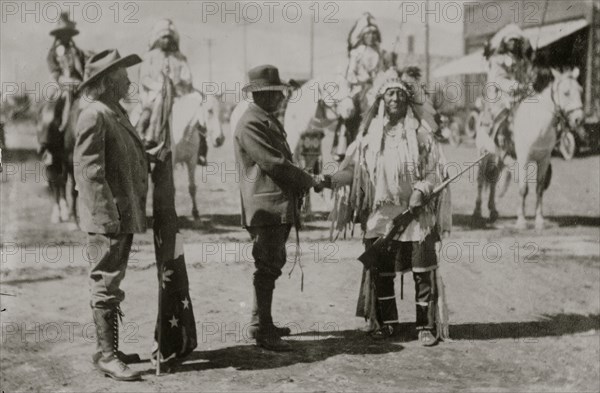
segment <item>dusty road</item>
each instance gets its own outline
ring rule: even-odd
[[[35,161],[22,154],[9,161],[15,173],[2,178],[1,188],[3,253],[1,268],[1,291],[16,297],[2,296],[0,366],[2,391],[131,391],[453,391],[600,391],[600,161],[598,156],[581,157],[569,162],[553,158],[554,178],[545,199],[547,227],[543,233],[513,230],[518,195],[515,184],[498,204],[502,219],[493,227],[471,228],[468,220],[474,204],[474,183],[466,176],[453,186],[455,232],[441,247],[441,268],[449,301],[452,340],[431,348],[421,348],[414,339],[414,307],[411,276],[405,277],[404,300],[397,301],[405,333],[396,341],[375,342],[357,330],[364,323],[353,316],[360,277],[360,265],[355,259],[361,249],[359,235],[329,244],[327,223],[323,218],[328,203],[315,195],[317,219],[307,222],[301,236],[301,253],[305,276],[304,292],[300,292],[300,275],[298,270],[288,279],[289,264],[278,282],[273,312],[278,323],[290,325],[295,333],[291,338],[295,351],[288,355],[262,351],[243,338],[250,305],[252,263],[248,236],[239,226],[239,204],[230,146],[209,152],[213,164],[197,173],[202,220],[193,222],[184,171],[177,171],[177,204],[183,234],[199,342],[197,350],[174,373],[156,377],[148,361],[132,366],[147,373],[142,382],[118,383],[95,373],[90,362],[94,339],[85,273],[87,264],[81,257],[82,233],[71,231],[67,224],[49,225],[49,206],[43,178],[36,179]],[[136,246],[123,287],[128,296],[122,306],[126,316],[121,331],[121,348],[148,359],[157,305],[156,278],[150,232],[135,239]],[[471,147],[447,148],[450,159],[461,164],[475,159],[476,151]],[[534,213],[531,198],[529,213]]]

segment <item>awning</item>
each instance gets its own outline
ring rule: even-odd
[[[479,50],[472,53],[445,64],[442,66],[434,70],[432,74],[434,78],[438,78],[463,74],[478,74],[487,72],[487,64],[483,54],[483,50]]]
[[[588,21],[584,19],[575,20],[536,27],[526,28],[524,32],[534,48],[542,48],[551,44],[588,26]],[[487,70],[486,62],[483,56],[483,50],[478,51],[464,56],[446,64],[438,68],[433,71],[433,77],[438,78],[463,74],[472,74],[485,73]]]
[[[528,37],[534,49],[536,49],[536,44],[538,44],[538,48],[542,48],[565,37],[574,33],[584,28],[588,25],[588,21],[584,19],[575,20],[536,27],[528,28],[524,30],[525,35]]]

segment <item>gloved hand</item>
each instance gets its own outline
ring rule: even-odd
[[[419,190],[413,190],[409,201],[409,209],[413,210],[419,207],[423,206],[424,201],[424,197],[423,193]]]

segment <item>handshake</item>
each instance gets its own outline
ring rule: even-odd
[[[315,192],[319,193],[325,188],[332,188],[332,184],[331,175],[323,175],[319,174],[321,175],[313,175],[313,187]]]

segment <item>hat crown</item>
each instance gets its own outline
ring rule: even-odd
[[[274,66],[270,65],[262,65],[251,69],[248,73],[249,81],[251,84],[272,85],[281,85],[281,81],[279,75],[278,69]]]
[[[50,34],[53,35],[68,33],[73,34],[73,35],[78,34],[78,30],[76,28],[76,23],[69,19],[69,15],[67,12],[63,12],[60,16],[55,29],[52,30]]]
[[[110,64],[121,58],[121,57],[117,49],[107,49],[96,54],[91,57],[88,61],[85,68],[87,78],[92,76],[105,67]]]

